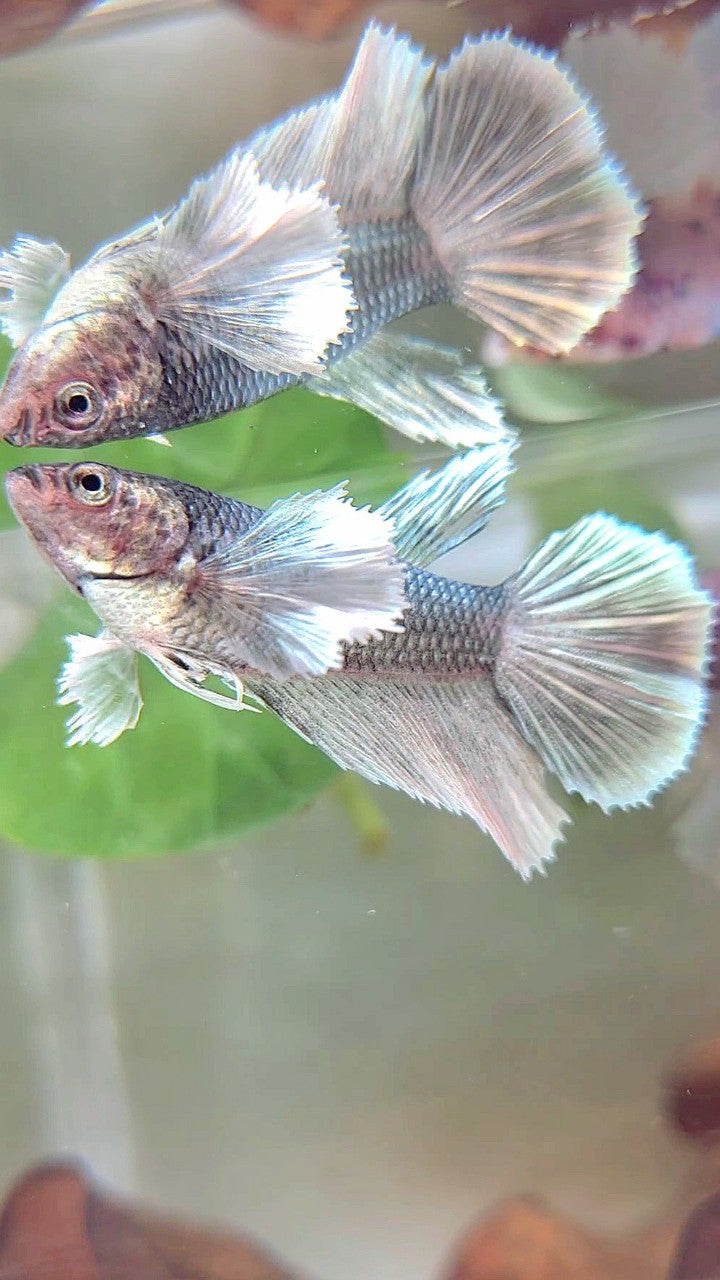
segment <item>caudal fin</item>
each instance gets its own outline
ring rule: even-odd
[[[706,698],[704,676],[708,650],[711,601],[697,586],[688,553],[659,533],[650,534],[602,514],[594,514],[550,537],[505,585],[509,601],[495,667],[495,686],[526,740],[567,789],[599,804],[606,811],[643,804],[688,764],[703,717]]]
[[[501,34],[469,40],[437,71],[428,93],[426,124],[420,141],[410,205],[447,273],[453,301],[518,344],[528,344],[554,354],[567,351],[618,301],[636,274],[633,240],[643,222],[641,209],[616,166],[603,152],[602,131],[589,105],[553,57]]]

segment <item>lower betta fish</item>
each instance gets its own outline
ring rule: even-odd
[[[107,744],[136,722],[141,708],[136,654],[145,654],[179,687],[240,709],[248,694],[345,768],[472,819],[491,836],[524,878],[551,860],[567,814],[545,791],[544,770],[555,773],[565,788],[608,810],[643,804],[689,762],[705,705],[704,673],[711,611],[709,599],[698,589],[687,552],[666,539],[597,513],[552,536],[502,585],[481,588],[438,576],[424,567],[477,531],[502,500],[511,448],[503,443],[459,455],[434,475],[419,475],[375,513],[350,511],[338,491],[275,503],[267,512],[173,481],[90,463],[23,466],[7,476],[8,496],[18,518],[67,582],[88,601],[104,625],[99,637],[70,637],[71,656],[59,677],[60,702],[78,704],[69,722],[70,742]],[[399,623],[397,569],[386,544],[389,531],[404,569]],[[344,566],[351,543],[359,549],[354,576]],[[224,696],[204,682],[218,676],[233,692]],[[379,522],[374,530],[349,528],[358,519]],[[371,553],[376,566],[365,575],[362,567]],[[380,600],[373,586],[382,565]]]
[[[17,349],[0,397],[0,435],[15,444],[72,447],[170,430],[248,406],[296,383],[363,406],[409,435],[466,448],[509,434],[478,369],[464,365],[460,353],[390,330],[387,323],[428,304],[451,302],[515,342],[558,353],[571,348],[623,294],[635,274],[634,240],[642,221],[641,210],[618,168],[604,153],[601,128],[588,104],[553,57],[502,34],[470,39],[440,67],[406,39],[370,23],[342,88],[261,131],[193,186],[177,206],[97,251],[74,273],[62,248],[21,236],[0,259],[3,328]]]

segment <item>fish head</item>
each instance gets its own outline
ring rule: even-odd
[[[157,323],[139,308],[92,308],[54,321],[51,314],[46,322],[22,344],[16,353],[0,393],[0,437],[15,445],[78,447],[153,431],[152,414],[161,397],[163,369],[157,343]]]
[[[84,594],[88,583],[99,581],[134,583],[159,578],[172,571],[183,554],[191,531],[190,517],[181,493],[162,478],[127,472],[91,461],[74,464],[25,465],[6,475],[6,492],[12,509],[40,550],[77,593]]]

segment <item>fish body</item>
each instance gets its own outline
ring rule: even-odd
[[[62,249],[23,237],[0,260],[4,329],[18,349],[0,397],[0,433],[12,443],[72,447],[170,430],[255,403],[296,383],[371,408],[405,433],[467,448],[508,434],[480,372],[426,343],[385,330],[388,323],[431,303],[450,301],[520,344],[531,342],[552,353],[569,349],[626,290],[635,272],[633,242],[643,214],[618,169],[604,154],[601,131],[587,102],[552,58],[505,35],[469,40],[441,67],[400,36],[370,23],[341,90],[262,130],[192,187],[176,207],[99,250],[74,273]],[[398,365],[407,370],[402,396],[394,395]]]
[[[147,380],[155,387],[153,399],[144,403],[142,420],[152,434],[164,434],[181,424],[209,420],[236,409],[250,407],[286,389],[308,382],[322,393],[326,386],[306,376],[251,368],[230,352],[216,348],[201,335],[165,324],[157,332],[159,364],[164,376]],[[349,248],[344,258],[357,302],[344,333],[328,347],[324,357],[328,370],[393,320],[426,305],[449,300],[447,282],[430,257],[425,236],[403,223],[354,229],[348,235]],[[411,355],[422,350],[424,344],[404,335],[396,340],[401,351],[405,348]],[[494,434],[490,407],[484,411],[483,426],[476,429]],[[137,435],[135,419],[131,417],[129,435]],[[117,353],[121,361],[127,357],[125,351]]]
[[[606,810],[643,803],[688,762],[703,713],[710,609],[683,548],[603,515],[590,516],[548,539],[504,584],[485,588],[441,577],[427,568],[437,556],[481,528],[502,498],[511,450],[500,443],[452,460],[436,474],[417,477],[375,513],[353,512],[334,492],[276,502],[267,512],[186,485],[89,463],[18,468],[6,481],[12,507],[41,550],[100,617],[104,629],[96,639],[75,636],[60,682],[61,700],[77,707],[70,720],[70,741],[107,743],[137,722],[141,704],[133,655],[143,653],[180,688],[236,708],[255,702],[269,707],[338,763],[430,803],[469,816],[492,836],[524,877],[550,860],[567,814],[544,790],[544,770]],[[231,698],[210,688],[214,676],[231,689]]]

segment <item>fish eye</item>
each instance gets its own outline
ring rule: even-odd
[[[55,407],[58,416],[66,426],[72,429],[81,430],[95,423],[99,417],[102,409],[102,398],[95,388],[85,382],[71,382],[62,388],[56,396]]]
[[[113,488],[111,478],[108,472],[102,467],[84,464],[79,464],[71,468],[68,474],[68,482],[73,496],[86,505],[104,505],[111,499]]]

